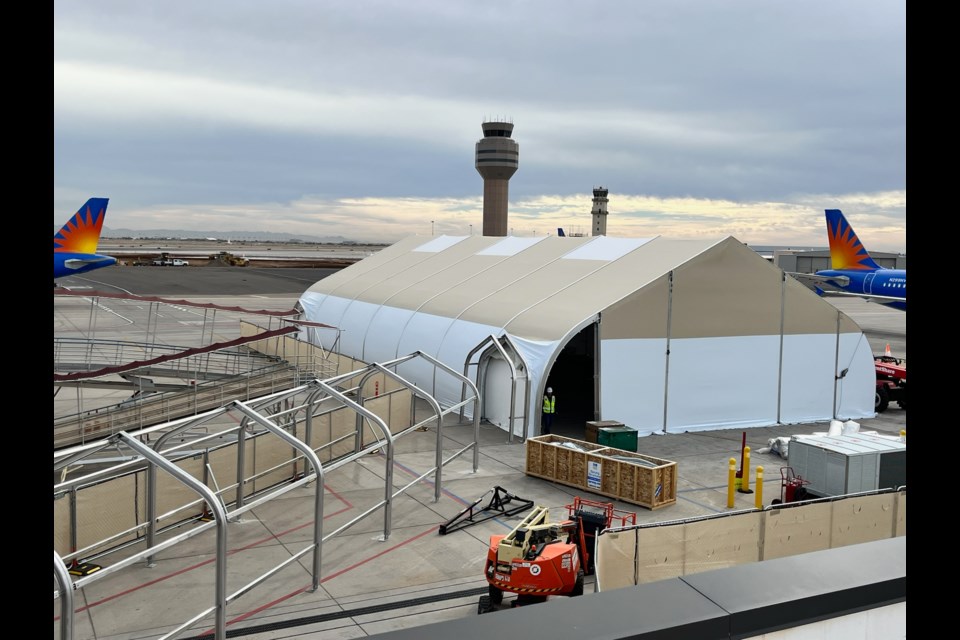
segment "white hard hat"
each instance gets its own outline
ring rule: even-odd
[[[546,389],[546,393],[552,393],[552,388],[549,387]]]

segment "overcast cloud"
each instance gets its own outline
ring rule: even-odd
[[[474,147],[485,119],[511,119],[520,149],[520,167],[510,182],[510,227],[516,235],[556,233],[556,227],[589,232],[592,187],[609,187],[609,236],[734,237],[753,245],[826,245],[823,209],[842,208],[870,250],[906,251],[905,2],[884,0],[810,1],[751,0],[563,1],[354,0],[196,1],[54,0],[54,223],[59,226],[90,196],[110,197],[108,228],[261,231],[343,237],[359,241],[393,242],[407,235],[481,233],[482,181],[474,166]]]

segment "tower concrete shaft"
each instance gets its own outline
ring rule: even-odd
[[[482,124],[484,137],[476,143],[476,155],[475,166],[484,181],[483,226],[482,236],[508,236],[508,208],[509,180],[518,168],[519,158],[519,144],[511,138],[514,125],[507,122],[489,121]]]
[[[608,189],[601,187],[593,188],[592,225],[592,236],[606,236],[607,218]]]

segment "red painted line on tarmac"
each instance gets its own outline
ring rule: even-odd
[[[97,606],[152,585],[211,563],[216,560],[211,559],[138,586],[112,595],[75,610],[78,613],[90,608]],[[435,525],[431,528],[403,542],[382,551],[368,558],[321,579],[321,584],[327,581],[359,567],[418,539],[436,530]],[[308,590],[312,585],[308,585],[273,601],[239,616],[228,622],[228,626],[246,619],[273,606]],[[229,556],[239,551],[248,549],[313,524],[313,520],[286,531],[228,552]],[[346,511],[353,507],[350,502],[325,485],[325,489],[332,495],[347,506],[331,514],[324,516],[324,521],[328,518]],[[442,489],[443,493],[465,505],[469,503],[458,496]],[[418,475],[408,468],[395,462],[395,465],[405,472],[414,476]],[[214,630],[202,632],[199,636],[212,634]],[[55,616],[54,621],[58,620],[60,616]],[[432,482],[426,481],[432,486]]]
[[[403,546],[421,538],[436,530],[436,526],[431,526],[431,528],[401,543],[395,545],[357,563],[325,577],[320,580],[321,584],[355,569]],[[289,593],[277,599],[238,616],[227,622],[227,626],[240,622],[308,590],[313,585],[308,585],[302,588]],[[412,476],[419,475],[404,465],[394,462],[395,466]],[[470,503],[444,489],[442,492],[465,505]],[[200,634],[200,636],[213,634],[215,630],[211,629]],[[328,488],[326,489],[346,503],[347,501]],[[432,486],[432,482],[426,481]]]
[[[285,595],[237,617],[231,620],[226,623],[228,627],[232,624],[242,621],[252,616],[287,600],[308,590],[312,584]],[[214,629],[209,629],[200,633],[197,637],[209,636],[213,636],[216,630]]]
[[[431,528],[403,542],[397,544],[365,559],[330,575],[320,580],[321,584],[370,562],[382,556],[423,537],[428,534],[436,531],[436,527],[431,526]],[[313,585],[308,585],[305,587],[301,588],[263,605],[238,616],[227,622],[227,626],[242,621],[275,605],[308,590]],[[213,634],[215,630],[211,629],[199,634],[200,636]]]
[[[468,505],[472,503],[442,488],[440,492],[464,505]],[[414,471],[395,461],[394,465],[414,477],[419,476]],[[425,477],[423,481],[431,486],[435,486],[435,483]]]
[[[118,592],[74,610],[74,612],[79,613],[129,594],[215,562],[215,559],[210,559],[163,576],[123,591]],[[280,533],[272,535],[244,546],[227,551],[227,555],[232,555],[240,551],[244,551],[273,540],[279,540],[280,537],[309,526],[312,526],[314,521],[310,521]],[[352,504],[325,486],[326,490],[347,506],[333,513],[324,516],[324,520],[348,511],[353,508]],[[54,621],[59,621],[60,615],[54,616]]]
[[[325,490],[347,506],[352,508],[354,506],[350,502],[341,496],[335,491],[329,487],[330,486],[325,485]]]
[[[472,503],[452,493],[445,489],[441,489],[441,493],[442,493],[464,505],[468,505]],[[394,461],[394,466],[400,469],[409,475],[415,477],[420,475],[402,464]],[[422,481],[431,486],[435,486],[435,483],[425,477]],[[379,453],[377,454],[383,457],[383,454]]]
[[[332,574],[322,579],[321,583],[325,582],[333,578],[343,574],[384,555],[423,537],[432,532],[436,532],[436,527],[431,525],[431,528],[401,543],[399,543],[388,549],[386,549],[368,558],[357,563]]]

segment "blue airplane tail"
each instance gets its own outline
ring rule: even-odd
[[[558,228],[558,237],[565,237],[565,234],[563,228]]]
[[[856,270],[871,271],[880,269],[879,265],[873,260],[844,216],[839,209],[825,209],[832,270]]]
[[[67,222],[54,236],[54,253],[79,253],[92,254],[96,253],[108,203],[108,198],[90,198]]]

